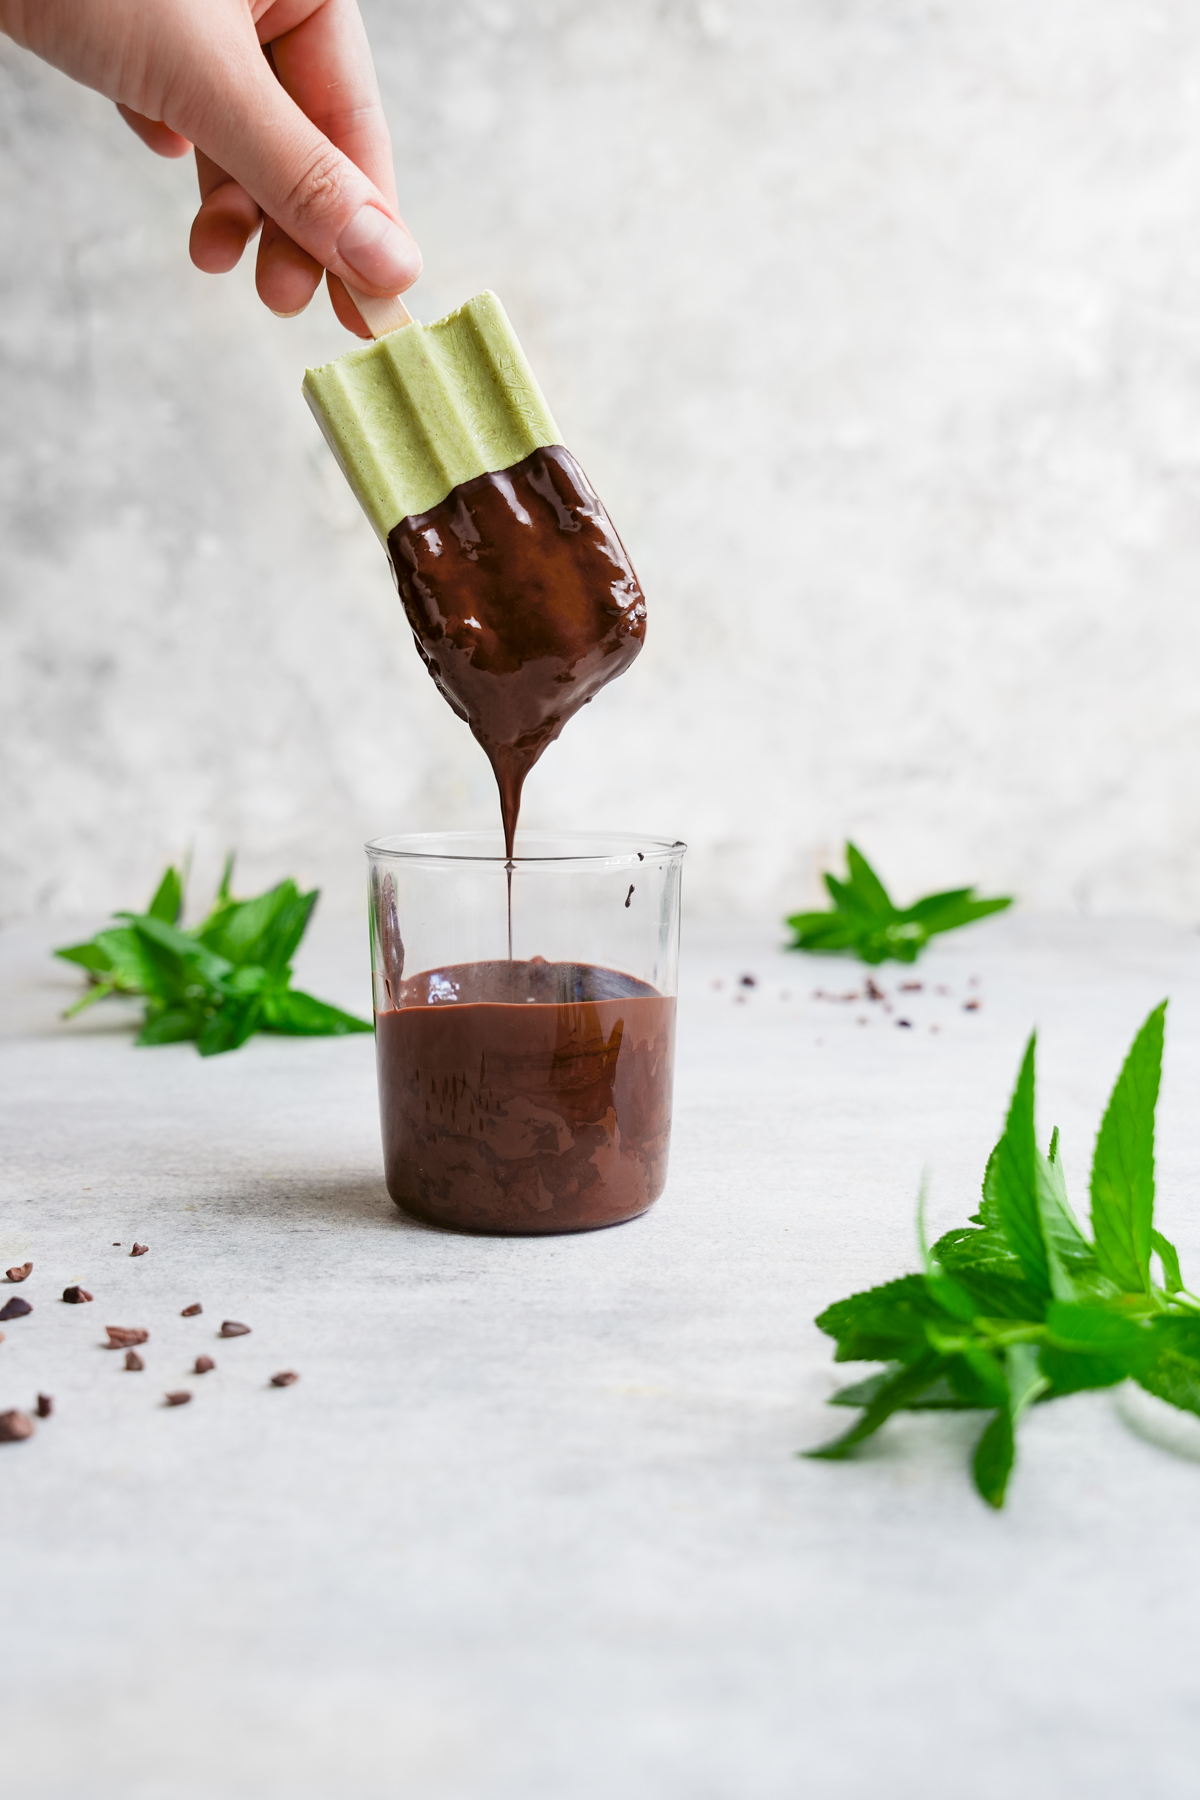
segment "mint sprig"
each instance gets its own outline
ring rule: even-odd
[[[790,948],[825,954],[850,953],[871,966],[890,960],[908,964],[915,962],[933,935],[961,927],[1009,907],[1012,897],[976,899],[972,887],[929,895],[904,910],[896,907],[878,875],[853,843],[847,841],[845,849],[849,873],[843,882],[827,872],[823,879],[834,905],[831,910],[800,912],[785,920],[796,936]]]
[[[1068,1204],[1056,1129],[1044,1156],[1037,1146],[1034,1115],[1036,1035],[1028,1042],[1001,1139],[988,1160],[979,1212],[926,1250],[921,1229],[923,1270],[843,1300],[824,1310],[815,1323],[837,1342],[835,1361],[882,1361],[885,1370],[834,1394],[831,1404],[862,1409],[856,1424],[834,1441],[805,1455],[833,1460],[845,1457],[898,1411],[990,1410],[973,1462],[975,1486],[991,1506],[1002,1506],[1014,1461],[1017,1423],[1029,1407],[1084,1390],[1110,1388],[1129,1378],[1171,1404],[1200,1415],[1200,1299],[1184,1287],[1177,1250],[1153,1225],[1155,1116],[1163,1048],[1165,1000],[1142,1025],[1119,1076],[1098,1133],[1091,1174],[1091,1239]]]
[[[143,998],[147,1002],[138,1046],[195,1041],[201,1056],[235,1050],[256,1031],[312,1036],[371,1032],[372,1024],[291,987],[291,964],[318,898],[318,890],[302,893],[290,878],[253,899],[237,900],[230,893],[233,858],[228,860],[209,916],[196,928],[181,929],[185,879],[169,866],[145,912],[114,914],[119,922],[85,943],[58,949],[54,954],[85,969],[90,985],[83,996],[64,1016],[69,1017],[112,995]]]

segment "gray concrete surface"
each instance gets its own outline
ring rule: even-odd
[[[974,1422],[924,1417],[891,1426],[857,1463],[834,1467],[795,1459],[837,1421],[822,1405],[838,1379],[811,1317],[830,1299],[912,1266],[914,1193],[927,1163],[935,1229],[969,1212],[1029,1026],[1041,1024],[1040,1129],[1061,1125],[1071,1191],[1082,1202],[1095,1123],[1136,1024],[1164,993],[1172,995],[1159,1139],[1160,1219],[1194,1272],[1199,1254],[1200,939],[1169,926],[1014,917],[932,952],[895,1012],[812,997],[857,986],[853,967],[784,957],[769,932],[688,942],[685,952],[673,1174],[659,1207],[635,1225],[566,1240],[488,1241],[421,1229],[394,1212],[381,1182],[370,1042],[255,1041],[235,1055],[202,1063],[187,1046],[135,1053],[119,1021],[59,1022],[74,977],[46,959],[43,927],[0,933],[4,1173],[0,1266],[32,1257],[32,1316],[10,1323],[0,1354],[0,1406],[52,1390],[59,1408],[28,1443],[0,1447],[0,1777],[8,1800],[611,1800],[948,1800],[1191,1799],[1200,1737],[1195,1619],[1200,1577],[1197,1443],[1123,1397],[1088,1395],[1037,1412],[1026,1423],[1009,1508],[997,1517],[975,1498],[965,1473]],[[303,954],[304,982],[349,1006],[367,1000],[361,932],[326,919]],[[145,1374],[127,1374],[97,1343],[107,1322],[149,1326]],[[181,1411],[159,1405],[202,1349],[219,1363]],[[73,1279],[92,1287],[95,1304],[68,1308],[54,1298]],[[254,1326],[233,1343],[213,1337],[224,1315]],[[302,1374],[288,1391],[266,1386],[281,1366]]]
[[[902,891],[978,878],[1042,908],[1200,914],[1200,731],[1197,720],[1200,425],[1200,16],[1189,0],[491,0],[367,0],[406,209],[429,269],[411,301],[429,319],[486,284],[503,295],[569,441],[607,499],[649,592],[649,643],[635,670],[574,723],[528,784],[529,823],[657,830],[689,841],[689,904],[719,915],[801,905],[846,832],[862,836]],[[407,639],[384,563],[298,397],[301,370],[347,345],[323,299],[301,321],[275,322],[254,300],[251,267],[220,281],[192,271],[185,250],[195,182],[188,167],[151,158],[105,103],[0,42],[0,748],[4,771],[0,917],[130,905],[189,841],[206,877],[235,844],[251,879],[312,876],[341,904],[358,905],[357,845],[380,832],[492,823],[496,806],[484,757],[435,694]]]

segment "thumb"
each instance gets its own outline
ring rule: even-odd
[[[396,295],[411,286],[421,272],[421,253],[390,200],[313,123],[282,88],[255,42],[252,54],[226,60],[220,88],[196,95],[169,122],[242,186],[270,219],[328,270],[352,286],[380,296]]]

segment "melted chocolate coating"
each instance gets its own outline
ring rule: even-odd
[[[646,608],[637,577],[604,507],[574,458],[560,445],[538,450],[508,469],[466,480],[431,511],[404,519],[389,534],[388,545],[396,581],[420,653],[441,693],[469,726],[491,761],[500,792],[507,855],[511,858],[523,783],[530,769],[573,714],[633,661],[644,640]]]
[[[386,1178],[390,1195],[403,1210],[437,1224],[483,1232],[537,1234],[593,1229],[634,1217],[654,1202],[665,1183],[671,1114],[675,1002],[634,978],[587,965],[547,963],[538,957],[529,962],[484,962],[431,971],[397,984],[397,1008],[376,1013],[376,1039]]]

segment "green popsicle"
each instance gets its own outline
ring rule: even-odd
[[[306,374],[303,391],[345,476],[383,542],[402,519],[429,511],[465,480],[510,468],[538,449],[563,441],[499,298],[485,290],[442,319],[426,326],[415,321]]]

